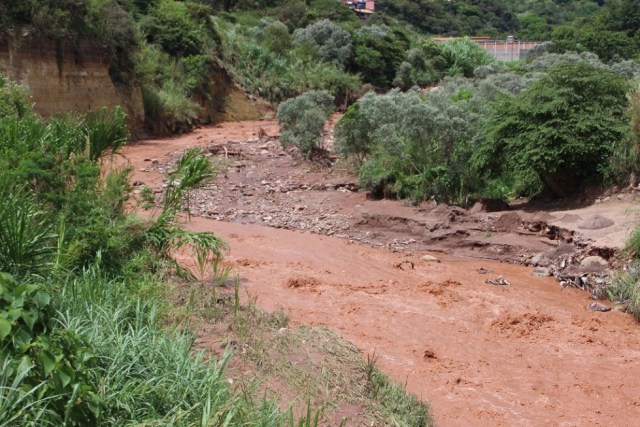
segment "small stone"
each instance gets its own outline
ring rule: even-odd
[[[295,205],[294,208],[295,211],[303,211],[305,208],[305,206],[301,205]]]
[[[551,275],[550,271],[548,268],[544,267],[538,267],[533,270],[532,275],[538,277],[547,277]]]
[[[160,163],[158,159],[152,159],[151,162],[153,164],[158,164]]]
[[[149,162],[152,160],[149,158],[145,158],[144,160],[145,162]]]
[[[143,181],[137,180],[133,182],[133,186],[143,186],[146,184]]]
[[[589,305],[589,308],[594,311],[603,312],[607,312],[611,310],[611,308],[599,302],[594,302]]]
[[[421,257],[421,260],[425,262],[435,262],[440,263],[441,261],[437,258],[431,255],[425,255]]]
[[[425,350],[423,354],[423,358],[426,359],[438,359],[436,355],[433,351],[429,350]]]
[[[608,267],[608,262],[603,258],[599,256],[590,256],[585,258],[581,261],[580,265],[584,267],[599,266]]]
[[[534,267],[539,265],[543,258],[544,253],[539,253],[531,258],[530,263]]]

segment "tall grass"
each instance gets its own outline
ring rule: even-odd
[[[625,272],[620,273],[606,289],[607,295],[611,301],[628,304],[627,311],[640,321],[640,272],[638,272],[638,265]]]
[[[39,394],[45,383],[30,387],[24,385],[23,383],[27,378],[32,367],[23,365],[23,369],[10,381],[9,375],[0,375],[0,427],[6,427],[18,425],[51,426],[61,425],[63,421],[57,414],[48,407],[49,397],[40,397]],[[12,363],[9,357],[5,357],[2,361],[0,368],[3,373],[7,372],[11,367]]]
[[[42,209],[38,208],[32,196],[28,192],[14,189],[6,181],[0,190],[0,271],[23,275],[41,272],[49,262],[49,257],[53,254],[55,238],[50,220]]]
[[[226,419],[233,419],[237,416],[235,412],[236,399],[228,389],[223,376],[226,357],[217,363],[205,360],[203,353],[192,354],[193,336],[187,331],[163,331],[158,296],[149,295],[146,299],[129,289],[125,283],[117,279],[111,279],[96,265],[84,271],[80,277],[70,279],[61,290],[58,303],[62,313],[62,325],[84,336],[90,342],[99,359],[100,395],[103,405],[102,424],[117,426],[135,424],[150,425],[222,425]],[[135,286],[151,289],[158,284],[142,283]]]

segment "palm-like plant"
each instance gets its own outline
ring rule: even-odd
[[[215,176],[215,170],[209,161],[198,148],[193,148],[186,151],[177,163],[175,172],[169,175],[169,180],[164,195],[164,204],[161,212],[147,232],[147,240],[158,252],[162,257],[169,257],[170,252],[185,247],[192,247],[195,253],[199,279],[205,281],[207,275],[224,275],[229,274],[224,269],[220,271],[219,267],[224,251],[229,248],[224,241],[210,232],[194,232],[182,229],[178,221],[178,215],[183,207],[190,216],[189,192],[194,189],[201,188]]]
[[[0,271],[6,271],[18,276],[22,276],[41,271],[50,261],[50,256],[55,250],[54,244],[55,240],[55,235],[52,230],[52,225],[44,211],[40,210],[30,194],[24,191],[13,191],[6,190],[7,186],[3,186],[5,190],[0,191]]]

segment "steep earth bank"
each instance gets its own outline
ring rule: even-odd
[[[134,83],[120,82],[118,71],[112,68],[110,56],[104,49],[89,41],[78,41],[76,46],[51,39],[26,37],[18,38],[0,35],[0,74],[27,87],[35,104],[35,111],[45,117],[67,112],[85,112],[102,107],[113,108],[120,105],[127,113],[129,125],[135,135],[144,135],[145,117],[141,88]],[[244,92],[233,83],[223,68],[214,65],[211,70],[209,98],[200,100],[199,120],[206,123],[259,119],[268,114],[270,107],[260,100],[250,100]]]
[[[469,211],[428,202],[417,208],[393,201],[372,201],[356,191],[357,181],[347,169],[314,166],[296,160],[279,148],[275,122],[223,123],[180,138],[144,141],[128,147],[125,154],[135,169],[134,180],[139,192],[146,185],[159,193],[164,174],[184,149],[197,145],[221,162],[221,172],[215,184],[195,195],[192,203],[198,216],[189,224],[193,229],[214,231],[226,239],[232,248],[229,257],[245,289],[264,309],[284,309],[295,324],[329,326],[353,342],[366,354],[377,353],[382,368],[420,397],[430,402],[438,425],[634,425],[640,414],[640,378],[631,374],[640,367],[640,332],[634,319],[619,311],[599,312],[590,310],[591,293],[569,287],[582,286],[596,293],[615,260],[614,254],[635,222],[638,205],[635,189],[578,209],[514,209],[492,213],[488,202]],[[212,340],[201,337],[204,348]]]

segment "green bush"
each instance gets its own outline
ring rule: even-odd
[[[223,36],[223,48],[227,65],[231,74],[237,82],[250,93],[277,104],[308,91],[324,90],[335,96],[340,104],[350,100],[353,94],[361,88],[361,81],[359,76],[345,72],[337,65],[320,60],[306,54],[301,47],[279,52],[266,37],[265,33],[272,25],[264,22],[255,27],[246,30],[238,25],[231,26],[216,18],[215,22]]]
[[[468,38],[456,39],[445,42],[442,50],[444,59],[448,70],[448,74],[452,76],[461,74],[467,77],[472,77],[475,69],[480,66],[493,62],[493,58],[482,48]]]
[[[364,162],[360,171],[361,186],[379,197],[393,197],[408,198],[416,202],[430,196],[448,202],[466,204],[474,193],[480,190],[482,183],[469,166],[469,161],[479,136],[479,123],[488,111],[488,103],[500,93],[520,88],[525,80],[488,78],[484,80],[446,79],[441,87],[424,95],[415,91],[401,92],[395,89],[385,95],[367,94],[348,110],[336,126],[336,142],[343,155],[352,155]]]
[[[97,360],[87,342],[77,334],[60,326],[56,312],[51,303],[51,295],[40,286],[25,284],[17,284],[8,274],[0,273],[0,352],[3,368],[2,375],[5,381],[13,381],[19,377],[20,388],[24,390],[34,390],[33,394],[26,399],[25,406],[36,403],[40,400],[47,400],[46,406],[52,409],[54,418],[65,425],[75,425],[80,426],[95,424],[100,415],[100,399],[97,388],[98,384],[96,372]]]
[[[156,6],[150,9],[150,13],[141,19],[140,26],[148,41],[159,44],[168,53],[175,56],[187,56],[201,54],[206,43],[205,29],[191,16],[188,4],[172,0],[160,0]]]
[[[0,74],[0,119],[7,116],[13,116],[22,117],[31,112],[33,106],[28,92],[24,87],[6,79]]]
[[[277,115],[281,130],[280,141],[284,149],[295,145],[304,157],[309,158],[323,150],[322,139],[325,123],[334,109],[334,97],[327,92],[321,91],[311,91],[284,102],[279,106]]]
[[[395,79],[398,69],[405,58],[405,52],[409,46],[408,41],[402,33],[379,27],[364,27],[355,32],[353,37],[354,55],[351,68],[353,72],[360,73],[364,82],[380,87],[390,87]]]
[[[299,29],[294,32],[294,39],[296,44],[310,50],[314,56],[324,61],[336,64],[340,67],[344,67],[351,58],[352,52],[351,35],[329,20],[325,19],[317,22],[303,29]]]
[[[505,97],[498,102],[484,125],[485,136],[483,144],[474,154],[476,164],[495,173],[535,173],[554,194],[561,196],[569,195],[587,181],[601,182],[615,142],[627,138],[628,126],[624,116],[627,102],[626,95],[628,84],[624,78],[612,72],[583,64],[561,64],[550,69],[548,74],[530,85],[517,97]]]

